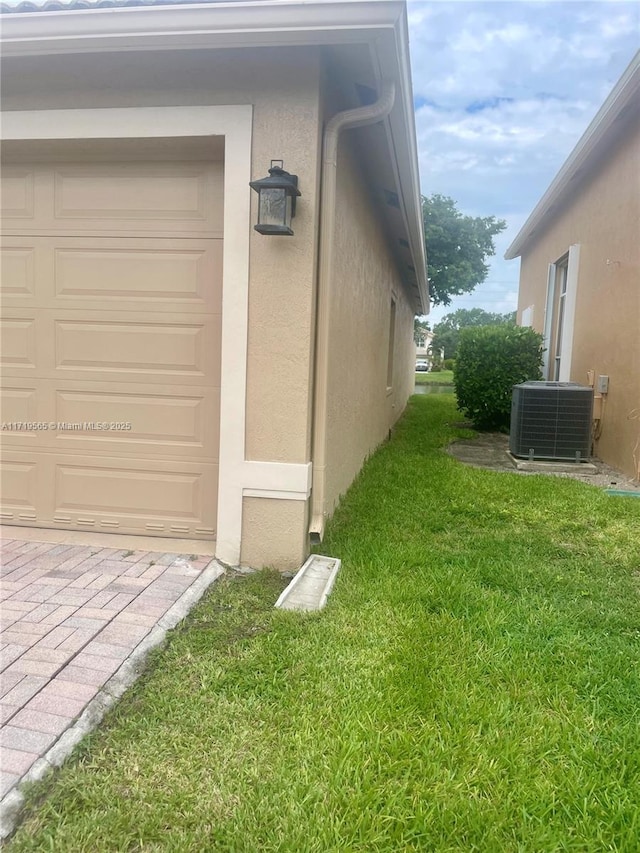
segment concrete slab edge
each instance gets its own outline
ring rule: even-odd
[[[506,455],[511,463],[517,470],[542,473],[569,473],[574,474],[578,473],[588,475],[597,473],[597,467],[592,463],[584,461],[578,462],[542,460],[531,460],[515,457],[510,451],[506,451]]]
[[[61,766],[73,750],[87,734],[96,728],[107,712],[142,673],[145,660],[151,650],[163,642],[168,631],[174,628],[200,599],[208,587],[219,577],[225,573],[225,568],[214,559],[209,565],[164,615],[136,647],[116,672],[89,703],[75,723],[64,732],[42,757],[37,760],[0,802],[0,841],[5,839],[14,831],[26,798],[20,789],[25,785],[39,781],[50,771]]]
[[[274,606],[280,609],[284,609],[285,604],[298,585],[305,577],[307,572],[313,565],[315,560],[320,557],[322,559],[334,561],[334,566],[328,578],[319,600],[317,610],[323,609],[326,604],[327,599],[334,585],[336,577],[341,567],[341,561],[336,558],[319,555],[311,555],[305,562],[279,596]]]

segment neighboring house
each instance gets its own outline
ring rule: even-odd
[[[432,350],[433,332],[424,330],[420,335],[416,341],[415,352],[416,361],[426,361],[430,363],[432,359]]]
[[[504,256],[509,260],[521,256],[518,323],[532,326],[545,336],[545,379],[571,381],[594,385],[596,393],[594,438],[596,454],[607,463],[633,477],[640,478],[640,57],[638,52]]]
[[[3,421],[20,425],[3,430],[2,520],[11,525],[216,540],[216,557],[232,565],[298,567],[368,455],[387,436],[414,387],[413,320],[428,304],[405,3],[313,0],[217,3],[79,2],[5,5],[2,30],[3,240]],[[264,177],[273,159],[299,178],[292,237],[257,234],[258,197],[248,183]]]

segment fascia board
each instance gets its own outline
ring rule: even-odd
[[[43,54],[100,52],[104,51],[178,49],[204,47],[234,47],[324,44],[368,41],[375,38],[377,31],[391,28],[398,16],[399,3],[395,0],[319,0],[311,2],[258,2],[251,0],[247,2],[188,5],[98,8],[4,15],[1,40],[3,57]]]
[[[405,150],[398,160],[402,183],[406,190],[407,215],[409,224],[410,245],[421,298],[423,314],[428,314],[430,309],[427,273],[427,264],[422,209],[422,200],[419,175],[419,164],[410,62],[408,24],[405,12],[396,30],[396,54],[400,62],[399,77],[401,81],[402,102],[404,117],[403,128],[399,129],[401,139]]]
[[[409,55],[408,34],[405,15],[403,14],[390,34],[376,41],[376,58],[380,79],[390,78],[398,81],[396,101],[394,108],[385,121],[385,127],[391,159],[393,163],[402,205],[402,212],[407,233],[420,296],[421,314],[428,314],[430,308],[427,277],[426,256],[418,165],[418,158]]]
[[[555,209],[569,190],[576,186],[574,181],[584,176],[578,172],[587,167],[592,156],[605,149],[616,118],[637,96],[640,89],[640,50],[638,52],[586,130],[546,191],[505,253],[505,259],[510,260],[520,256],[547,215]]]
[[[389,149],[392,154],[392,159],[401,201],[401,210],[406,230],[420,298],[419,314],[424,315],[429,313],[429,300],[426,267],[426,258],[423,223],[419,188],[415,179],[415,170],[411,161],[411,150],[404,120],[398,109],[392,112],[385,121],[385,128]]]

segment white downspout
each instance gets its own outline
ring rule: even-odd
[[[327,441],[327,414],[328,372],[330,337],[330,307],[332,303],[334,240],[338,142],[341,131],[375,123],[389,115],[395,100],[395,83],[387,82],[382,85],[381,97],[373,104],[337,113],[328,122],[324,132],[320,206],[320,233],[316,327],[316,340],[313,427],[313,478],[312,482],[310,536],[312,540],[319,541],[323,537],[326,517],[325,496]]]

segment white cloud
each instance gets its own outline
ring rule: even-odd
[[[519,262],[505,262],[501,256],[589,123],[637,49],[640,32],[640,3],[611,0],[592,2],[485,2],[409,0],[409,19],[422,191],[426,194],[437,192],[453,197],[463,212],[481,216],[495,215],[507,219],[508,229],[496,240],[498,247],[487,281],[472,297],[458,298],[449,309],[433,311],[433,319],[458,307],[481,307],[496,311],[513,310],[518,278]]]

